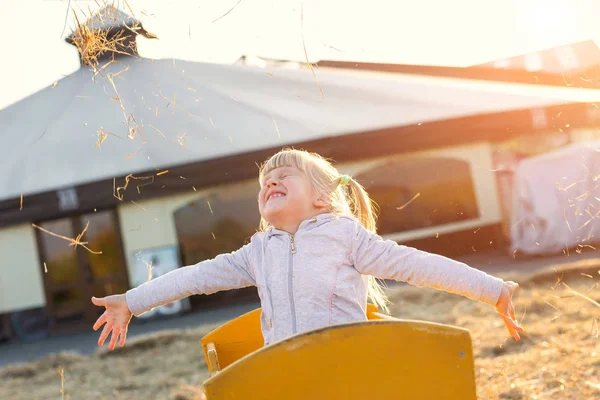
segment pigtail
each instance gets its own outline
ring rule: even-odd
[[[348,176],[347,191],[347,197],[353,216],[358,219],[362,226],[366,229],[372,232],[376,232],[376,214],[373,208],[376,208],[376,204],[372,201],[360,183]]]
[[[340,178],[340,185],[347,187],[346,197],[350,206],[351,211],[353,215],[366,230],[376,233],[376,212],[377,205],[372,200],[361,184],[352,178],[343,174]],[[371,300],[379,309],[389,313],[388,303],[390,303],[383,290],[382,284],[374,276],[369,276],[368,281],[368,295]]]

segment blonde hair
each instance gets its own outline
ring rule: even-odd
[[[327,160],[320,155],[302,150],[288,149],[283,149],[264,162],[260,168],[258,181],[262,181],[263,177],[275,168],[294,166],[307,175],[315,190],[323,195],[330,207],[328,211],[339,215],[355,217],[366,230],[376,233],[376,205],[370,198],[362,186],[354,179],[342,174]],[[389,301],[386,296],[379,281],[374,276],[368,276],[368,295],[371,301],[380,309],[389,313],[388,305]],[[271,225],[261,217],[259,231],[266,231]]]

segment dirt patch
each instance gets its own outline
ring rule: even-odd
[[[600,277],[600,259],[588,259],[562,265],[546,267],[531,274],[519,274],[521,286],[526,287],[535,287],[535,286],[555,283],[563,281],[578,280],[585,278],[596,280]]]

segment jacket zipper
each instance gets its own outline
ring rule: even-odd
[[[296,321],[295,304],[293,290],[293,255],[296,254],[296,250],[294,240],[294,235],[291,233],[290,238],[291,249],[289,257],[288,280],[288,289],[290,302],[292,325],[292,334],[296,334],[297,327],[296,326]]]
[[[290,234],[291,251],[293,255],[294,253],[295,255],[296,251],[294,240],[294,236],[293,234],[291,236]]]

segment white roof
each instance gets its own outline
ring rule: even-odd
[[[116,73],[128,66],[114,81],[127,114],[135,117],[144,138],[128,139],[125,119],[112,87],[105,78],[97,76],[94,82],[88,69],[81,70],[59,81],[55,88],[49,87],[7,108],[0,111],[0,171],[0,200],[101,180],[152,169],[163,169],[182,164],[313,139],[363,131],[486,113],[578,102],[600,101],[600,91],[500,83],[363,71],[319,68],[315,70],[318,83],[309,69],[274,69],[232,65],[220,65],[170,60],[154,60],[129,58],[102,71]],[[98,148],[100,128],[111,133]]]

